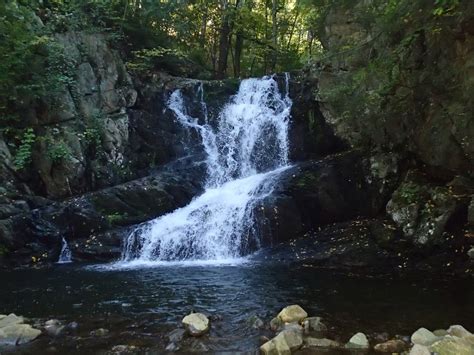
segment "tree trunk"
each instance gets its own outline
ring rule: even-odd
[[[235,39],[234,68],[234,76],[236,77],[240,77],[241,73],[241,65],[240,67],[244,40],[243,35],[242,24],[238,22],[238,27]],[[237,10],[237,16],[240,16],[240,10],[244,4],[244,0],[237,0],[236,6]]]
[[[216,75],[217,79],[221,79],[225,78],[227,71],[227,62],[229,50],[229,42],[230,28],[228,12],[228,0],[221,0],[221,9],[222,13],[221,18],[222,19],[219,37],[219,53],[217,66],[218,66]]]
[[[271,69],[272,73],[275,69],[277,60],[277,48],[278,42],[277,38],[278,34],[277,27],[277,18],[278,0],[272,0],[272,42],[273,48],[272,52],[271,65]]]

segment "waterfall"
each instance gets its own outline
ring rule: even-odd
[[[63,236],[62,241],[62,246],[58,261],[56,262],[59,264],[67,263],[71,263],[72,261],[72,254],[67,242]]]
[[[259,247],[258,233],[254,229],[253,212],[259,202],[271,193],[279,174],[288,167],[288,131],[290,111],[292,103],[288,95],[288,74],[286,80],[286,91],[282,94],[274,77],[255,78],[243,80],[238,91],[223,108],[219,114],[215,128],[208,122],[206,105],[202,99],[203,87],[198,88],[205,117],[203,122],[188,114],[181,91],[177,90],[172,93],[168,102],[168,108],[173,111],[180,124],[199,133],[207,158],[207,175],[205,183],[205,192],[184,207],[138,226],[127,238],[123,254],[123,261],[141,263],[161,261],[226,260],[238,258]]]

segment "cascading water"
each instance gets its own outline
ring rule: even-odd
[[[206,105],[202,100],[203,110],[206,116],[203,124],[199,124],[198,119],[190,116],[187,112],[181,92],[177,90],[173,92],[168,101],[168,106],[174,113],[181,124],[199,133],[207,156],[207,176],[205,184],[205,192],[186,206],[139,226],[127,239],[123,255],[123,261],[129,263],[143,263],[161,261],[189,261],[202,260],[223,261],[237,258],[244,255],[250,251],[249,246],[259,247],[258,234],[253,229],[253,211],[257,203],[270,194],[278,176],[288,165],[288,130],[290,111],[292,103],[288,95],[288,76],[286,76],[286,92],[282,94],[274,77],[243,80],[237,93],[219,114],[217,127],[213,128],[208,122]]]
[[[64,237],[62,239],[62,245],[59,257],[57,263],[58,264],[71,263],[72,261],[72,254],[68,244]]]

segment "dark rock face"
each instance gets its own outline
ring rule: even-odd
[[[62,237],[67,240],[76,260],[108,260],[120,256],[122,239],[130,232],[128,226],[146,221],[171,211],[188,203],[194,196],[202,191],[201,183],[205,172],[204,166],[199,161],[192,163],[188,160],[175,163],[147,177],[91,193],[59,203],[53,203],[47,206],[13,216],[0,222],[0,239],[4,248],[9,251],[7,261],[16,264],[43,261],[56,261],[59,255]]]
[[[260,207],[259,215],[265,218],[260,221],[263,238],[266,244],[272,244],[296,237],[302,233],[322,225],[350,220],[359,216],[375,216],[383,211],[392,191],[395,188],[398,176],[394,173],[382,179],[378,177],[369,159],[365,158],[361,152],[353,151],[329,156],[319,161],[311,161],[299,164],[285,171],[272,195]]]

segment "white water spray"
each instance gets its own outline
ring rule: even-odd
[[[57,262],[58,264],[71,263],[72,261],[72,254],[67,242],[63,236],[62,241],[62,246],[58,261]]]
[[[205,118],[204,124],[199,124],[198,119],[190,116],[187,111],[181,92],[177,89],[170,97],[168,106],[174,113],[181,124],[199,133],[207,156],[207,176],[205,184],[206,191],[186,206],[141,225],[127,238],[122,260],[130,264],[170,261],[216,261],[235,260],[259,246],[258,234],[253,228],[253,212],[258,202],[269,195],[272,191],[278,176],[288,165],[288,127],[291,105],[292,103],[288,95],[288,76],[286,76],[286,92],[281,94],[276,81],[273,77],[243,80],[237,93],[223,109],[219,115],[217,128],[212,128],[207,119],[207,109],[203,100],[201,102]],[[202,99],[202,85],[199,90]]]

